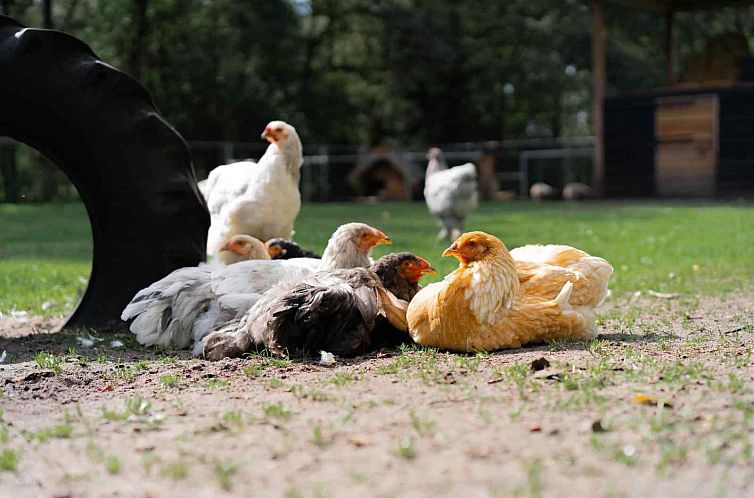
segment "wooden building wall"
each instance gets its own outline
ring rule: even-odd
[[[741,84],[728,87],[662,91],[607,98],[605,105],[605,194],[614,197],[634,197],[658,195],[675,196],[754,196],[754,84]],[[674,106],[674,102],[692,102],[685,106]]]

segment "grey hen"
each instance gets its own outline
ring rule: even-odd
[[[322,349],[340,356],[353,356],[367,351],[372,344],[376,327],[382,319],[398,330],[406,331],[405,312],[408,302],[418,290],[418,281],[423,274],[435,272],[428,262],[410,253],[399,253],[385,256],[368,268],[361,268],[320,272],[297,283],[283,283],[270,290],[255,306],[238,326],[226,328],[211,334],[204,340],[204,355],[211,359],[239,356],[255,347],[264,347],[278,355],[290,352],[316,353]]]

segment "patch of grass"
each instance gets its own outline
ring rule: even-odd
[[[481,364],[482,359],[488,357],[489,353],[479,352],[473,355],[460,355],[456,357],[457,365],[468,372],[472,373],[477,372]]]
[[[105,457],[104,464],[105,468],[109,474],[117,474],[120,472],[121,468],[120,460],[115,455],[109,455]]]
[[[181,460],[176,460],[178,461],[171,462],[161,467],[159,472],[161,476],[171,478],[176,480],[185,478],[188,474],[188,467],[186,463]]]
[[[256,364],[242,368],[242,373],[247,377],[251,378],[255,378],[261,376],[266,369],[266,365]]]
[[[222,417],[224,424],[238,432],[242,431],[245,427],[247,425],[253,421],[253,416],[242,410],[231,410],[223,413]]]
[[[327,401],[331,399],[331,396],[327,392],[315,389],[308,389],[305,385],[297,384],[292,386],[291,387],[291,393],[298,398],[307,398],[313,401]]]
[[[501,371],[497,369],[497,375],[503,377],[514,384],[517,388],[521,397],[525,399],[525,391],[531,371],[530,366],[525,363],[517,362],[506,367]]]
[[[312,430],[312,443],[319,447],[323,447],[327,445],[328,441],[325,436],[321,427],[322,426],[316,425]]]
[[[282,381],[280,379],[274,378],[269,378],[265,383],[265,384],[268,388],[275,389],[285,388],[286,384]]]
[[[561,350],[571,349],[572,346],[576,346],[579,350],[584,348],[584,342],[569,338],[562,338],[553,340],[547,342],[550,352],[563,351]]]
[[[338,371],[330,378],[329,382],[337,387],[342,387],[358,379],[358,376],[354,372],[350,371]]]
[[[52,316],[71,312],[85,288],[90,271],[92,250],[91,231],[87,214],[82,203],[22,205],[3,204],[0,208],[0,226],[4,227],[0,235],[1,250],[0,267],[0,311],[23,310],[36,315]]]
[[[62,358],[56,355],[42,351],[39,351],[35,357],[35,361],[39,368],[53,371],[55,375],[59,375],[62,371]]]
[[[285,421],[289,420],[293,416],[292,412],[288,410],[284,407],[282,403],[278,402],[274,403],[269,402],[265,402],[262,404],[262,408],[263,414],[267,417],[274,418]]]
[[[211,378],[204,382],[204,387],[208,389],[219,389],[227,387],[230,385],[230,381],[223,379],[215,378]]]
[[[149,415],[152,410],[152,402],[140,395],[136,395],[132,397],[124,400],[124,407],[122,412],[114,411],[104,406],[102,408],[102,415],[105,419],[114,421],[125,420],[132,416],[142,416]]]
[[[281,358],[274,356],[266,356],[264,360],[267,366],[277,368],[281,368],[290,367],[292,364],[291,360],[287,358]]]
[[[238,464],[230,460],[216,460],[213,465],[213,471],[222,489],[226,490],[230,490],[232,486],[232,476],[238,471]]]
[[[441,380],[442,376],[438,359],[439,350],[432,348],[427,348],[413,344],[410,345],[404,344],[400,346],[400,353],[391,363],[378,366],[378,373],[382,375],[396,375],[403,380],[410,380],[418,377],[426,385],[432,385],[437,383]]]
[[[613,458],[615,462],[621,463],[628,466],[632,466],[637,463],[637,459],[636,450],[634,446],[630,445],[626,445],[616,449],[613,453]]]
[[[160,462],[160,457],[150,450],[142,454],[141,461],[142,466],[146,474],[150,476],[152,475],[152,469],[156,464]]]
[[[437,426],[436,422],[430,419],[417,416],[413,410],[408,413],[411,419],[412,426],[419,436],[426,436],[434,434],[436,430]]]
[[[416,456],[415,441],[412,436],[405,436],[399,441],[398,448],[398,456],[405,459],[412,459]]]
[[[20,458],[16,451],[9,448],[7,448],[0,451],[0,471],[9,471],[14,472],[17,470]]]
[[[24,435],[28,440],[35,439],[42,443],[43,443],[50,439],[57,438],[70,438],[74,431],[73,426],[68,424],[60,424],[47,428],[41,429],[31,432],[25,432]]]
[[[738,205],[647,202],[608,202],[578,203],[483,202],[467,221],[468,229],[481,230],[500,236],[510,248],[530,243],[556,242],[575,246],[608,259],[617,270],[611,279],[611,288],[616,295],[642,290],[691,294],[707,294],[736,290],[754,280],[754,206]],[[55,315],[71,311],[85,286],[91,263],[91,236],[86,212],[82,204],[16,205],[0,205],[0,245],[3,249],[0,271],[0,311],[27,310],[34,314]],[[422,203],[386,203],[376,205],[331,203],[304,205],[297,220],[297,239],[305,247],[324,247],[333,229],[344,222],[357,220],[372,224],[389,234],[396,243],[392,247],[378,246],[374,252],[375,259],[388,252],[409,250],[429,259],[438,270],[438,276],[427,277],[427,281],[438,281],[457,265],[453,260],[440,258],[444,245],[435,239],[436,225]]]
[[[538,459],[528,459],[523,464],[527,477],[527,487],[528,495],[533,498],[541,497],[542,493],[542,487],[541,464]]]
[[[109,380],[122,380],[128,382],[133,382],[139,374],[148,368],[148,362],[145,360],[140,360],[131,365],[123,363],[119,357],[113,367],[113,372],[109,372],[105,374],[105,378]]]
[[[161,384],[167,388],[174,388],[178,386],[180,382],[179,376],[171,374],[160,376],[159,380]]]
[[[745,380],[744,380],[735,373],[728,373],[727,382],[723,380],[716,382],[716,388],[720,391],[725,391],[736,394],[743,394],[748,392],[749,388]]]

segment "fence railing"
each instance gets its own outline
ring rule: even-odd
[[[571,178],[584,178],[587,184],[591,165],[591,153],[594,137],[565,137],[561,138],[533,138],[438,144],[450,165],[478,161],[484,156],[494,156],[494,171],[502,189],[510,191],[527,198],[529,185],[537,181],[545,181],[561,185]],[[319,145],[305,145],[300,188],[304,202],[315,201],[346,200],[360,194],[350,174],[359,163],[371,156],[380,156],[378,150],[365,147],[335,144]],[[58,183],[58,188],[53,191],[59,200],[76,197],[75,191],[61,172],[50,165],[42,155],[5,137],[0,138],[0,201],[8,202],[8,192],[20,192],[16,199],[35,201],[55,200],[42,198],[44,192],[49,196],[49,190],[38,187],[41,177],[46,174],[48,187],[51,180]],[[263,142],[235,142],[191,140],[187,142],[191,148],[198,177],[203,178],[217,165],[245,159],[259,159],[268,145]],[[403,173],[407,174],[406,185],[415,198],[420,195],[426,161],[426,147],[396,147],[389,149],[390,156],[396,158],[404,167]],[[14,172],[9,175],[11,161]],[[8,181],[17,183],[9,188]]]

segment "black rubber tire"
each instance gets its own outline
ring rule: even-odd
[[[206,206],[197,186],[189,148],[183,139],[158,113],[147,91],[133,78],[98,59],[85,43],[63,32],[27,28],[10,18],[0,15],[0,133],[37,149],[64,171],[80,193],[89,215],[93,239],[92,271],[86,292],[65,326],[87,326],[102,330],[117,325],[122,310],[137,291],[179,267],[196,265],[204,259],[209,218]]]

